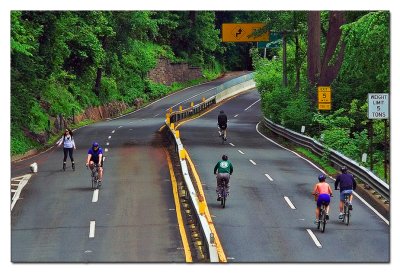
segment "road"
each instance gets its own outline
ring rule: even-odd
[[[230,262],[388,262],[390,250],[390,227],[369,208],[356,197],[353,202],[354,209],[349,227],[338,221],[338,201],[339,193],[335,190],[330,213],[331,219],[327,225],[325,233],[318,232],[313,222],[315,215],[315,205],[311,193],[320,171],[305,160],[271,142],[259,133],[256,128],[262,117],[258,92],[254,90],[233,99],[197,119],[185,123],[179,127],[182,143],[188,151],[204,185],[205,196],[217,231],[229,263]],[[227,201],[226,209],[222,209],[216,200],[214,166],[223,154],[227,154],[234,167],[234,171],[231,180],[231,193]],[[217,116],[221,108],[228,114],[228,142],[222,146],[217,131]],[[334,181],[328,179],[332,186]]]
[[[202,96],[208,97],[215,94],[213,88],[230,79],[234,74],[209,83],[190,88],[164,98],[138,111],[117,119],[101,122],[78,129],[73,133],[78,150],[74,152],[76,171],[71,170],[69,159],[66,172],[62,171],[62,150],[54,148],[25,160],[12,163],[11,170],[11,178],[29,173],[29,165],[34,162],[38,162],[38,173],[33,175],[23,190],[11,214],[11,261],[16,262],[185,262],[185,257],[178,226],[168,166],[160,138],[157,131],[164,124],[165,112],[169,107],[182,104],[185,108],[189,106],[191,101],[200,102]],[[88,149],[93,141],[98,141],[105,151],[105,161],[103,185],[98,192],[90,189],[90,175],[84,166]]]

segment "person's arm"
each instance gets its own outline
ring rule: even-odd
[[[91,154],[88,154],[87,158],[86,165],[88,165],[92,156]]]
[[[353,175],[350,176],[352,176],[353,186],[353,190],[355,190],[357,186],[357,184],[355,180]]]
[[[56,143],[58,147],[60,147],[63,141],[63,137],[62,137],[56,142],[58,143]]]
[[[317,193],[317,185],[319,184],[315,184],[314,187],[313,192],[312,190],[312,195],[316,195]]]
[[[233,171],[233,166],[231,162],[230,164],[230,175],[232,175]]]
[[[101,168],[103,164],[102,159],[103,161],[103,155],[101,152],[99,155],[99,165]]]
[[[330,195],[332,196],[333,194],[333,192],[329,184],[328,185],[328,190]]]
[[[214,173],[215,175],[218,168],[219,162],[215,165],[214,169]]]
[[[73,138],[72,139],[73,148],[76,149],[75,142]]]
[[[341,175],[337,176],[334,186],[335,186],[335,189],[336,191],[339,183],[339,178],[340,176]]]

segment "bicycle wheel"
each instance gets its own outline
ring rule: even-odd
[[[323,233],[325,231],[326,221],[326,211],[324,210],[322,210],[320,224],[321,222],[321,232]]]
[[[95,178],[93,175],[91,178],[91,185],[92,189],[95,189]]]
[[[350,217],[350,213],[348,204],[345,205],[344,214],[344,221],[346,225],[349,225]]]

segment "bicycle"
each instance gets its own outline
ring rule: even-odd
[[[101,185],[99,183],[99,168],[98,164],[95,163],[93,169],[91,171],[91,183],[92,189],[98,189]],[[87,166],[86,166],[87,168],[89,167]]]
[[[220,193],[219,191],[220,199],[222,200],[220,200],[222,208],[225,208],[227,196],[228,196],[227,181],[226,179],[222,178],[221,180],[221,184],[222,184],[220,188]]]
[[[344,194],[344,199],[345,197],[344,204],[343,215],[342,222],[343,222],[347,225],[349,225],[350,219],[350,194]]]
[[[226,133],[226,129],[227,128],[223,129],[218,126],[219,132],[220,132],[220,136],[219,136],[221,139],[221,144],[224,144],[226,141],[225,135]]]
[[[319,218],[317,224],[317,229],[321,230],[322,234],[325,230],[325,229],[327,221],[326,216],[327,216],[326,209],[327,204],[326,202],[322,202],[320,209]]]

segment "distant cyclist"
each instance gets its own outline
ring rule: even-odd
[[[228,195],[229,193],[229,183],[230,175],[232,175],[233,171],[233,167],[232,162],[228,161],[228,157],[227,155],[223,155],[221,160],[216,164],[214,168],[214,172],[217,176],[217,187],[216,191],[218,195],[217,201],[221,201],[221,193],[220,195],[222,188],[222,180],[225,179],[226,181],[226,191]]]
[[[223,133],[224,139],[226,142],[226,137],[227,121],[228,121],[227,116],[224,112],[225,111],[221,110],[219,116],[218,114],[218,119],[219,135],[221,136]]]
[[[87,159],[86,166],[90,166],[89,167],[92,171],[94,167],[94,164],[98,164],[99,174],[99,186],[101,186],[101,184],[103,173],[103,151],[102,149],[97,142],[93,142],[92,147],[88,150],[88,154]]]
[[[312,194],[316,196],[315,197],[317,207],[315,212],[316,214],[316,218],[315,223],[318,223],[321,205],[324,201],[326,204],[326,220],[329,220],[329,209],[330,197],[333,193],[331,188],[329,184],[324,180],[326,180],[326,176],[322,174],[318,176],[318,178],[319,182],[315,184]]]
[[[339,215],[339,219],[343,219],[343,212],[344,206],[345,194],[349,194],[349,203],[350,201],[349,209],[352,210],[352,201],[353,195],[352,197],[353,190],[355,190],[357,186],[357,184],[355,180],[353,175],[347,173],[347,166],[342,166],[341,169],[342,174],[339,174],[336,179],[335,184],[335,190],[337,190],[338,185],[340,189],[340,196],[339,211],[340,211]]]

